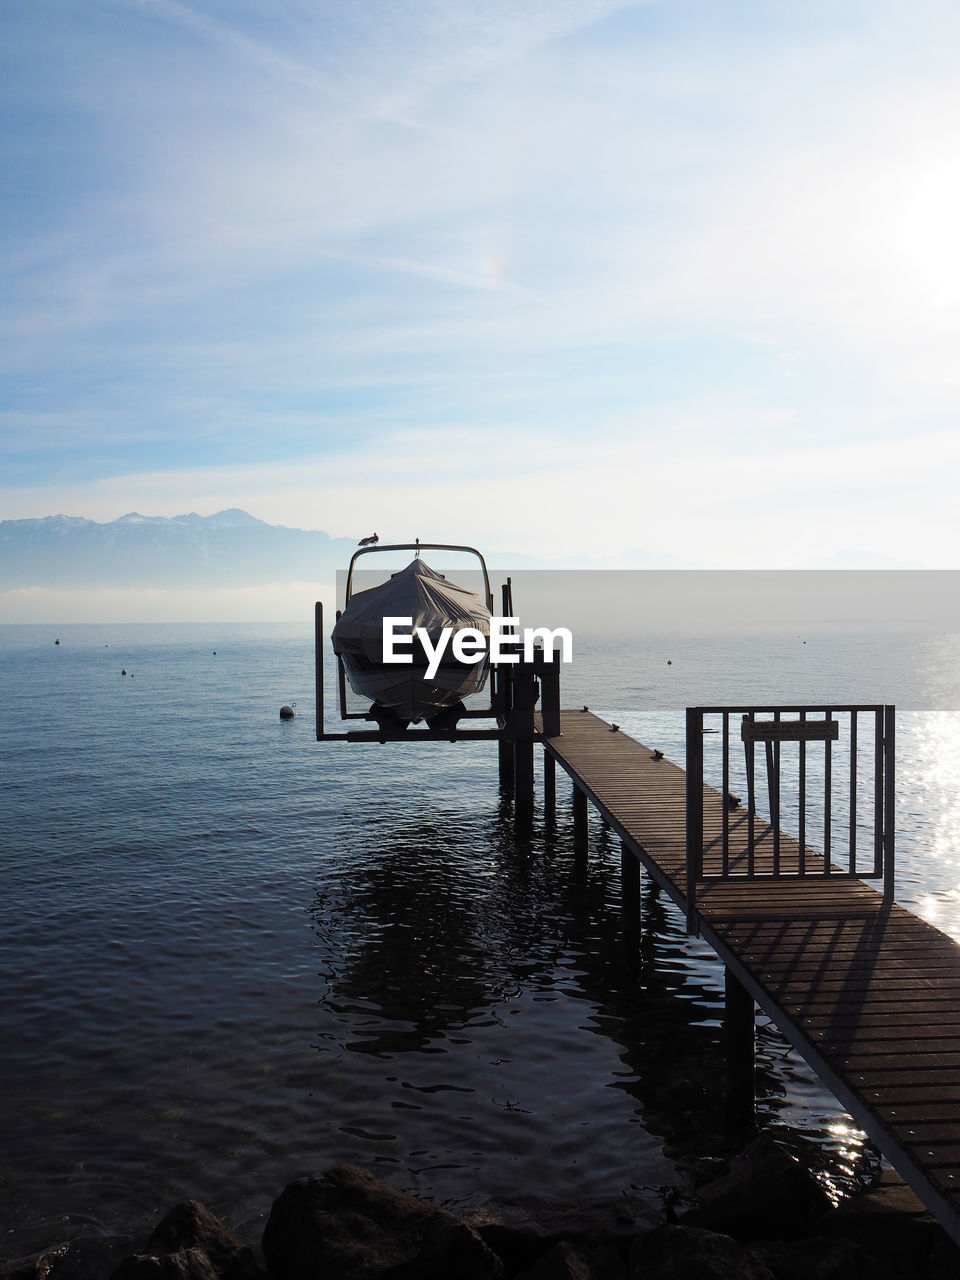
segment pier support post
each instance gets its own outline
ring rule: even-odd
[[[503,791],[511,791],[514,786],[514,757],[513,744],[500,737],[498,744],[499,782]]]
[[[635,961],[638,955],[642,936],[641,894],[641,864],[628,848],[621,840],[621,895],[624,954],[628,961]]]
[[[755,1008],[753,998],[728,967],[725,967],[725,1006],[724,1021],[727,1087],[726,1106],[726,1120],[729,1128],[738,1131],[753,1127],[755,1120]]]
[[[534,806],[534,743],[535,727],[534,716],[539,690],[532,663],[519,662],[513,668],[513,704],[507,720],[505,736],[512,742],[514,778],[514,807],[515,823],[526,828],[532,823]]]
[[[522,739],[514,742],[514,810],[516,823],[525,826],[532,823],[534,803],[534,744],[532,739]]]
[[[574,784],[573,795],[574,845],[575,863],[578,871],[585,871],[587,863],[588,829],[587,794]]]
[[[540,684],[541,696],[541,713],[542,733],[544,738],[561,737],[560,690],[560,655],[552,654],[549,662],[543,650],[535,650],[534,667]]]
[[[556,759],[544,750],[543,757],[544,816],[544,818],[551,821],[555,818],[556,810]]]

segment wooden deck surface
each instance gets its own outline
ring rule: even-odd
[[[960,944],[896,904],[885,908],[881,894],[867,882],[840,876],[810,880],[708,882],[697,887],[696,902],[701,934],[950,1234],[960,1244]],[[600,811],[646,871],[686,910],[686,776],[679,767],[589,712],[565,711],[561,714],[562,735],[542,744]],[[705,795],[705,843],[715,848],[704,860],[708,871],[715,862],[722,798],[711,791]],[[785,860],[799,851],[784,835],[780,849]],[[733,832],[744,813],[731,813]]]

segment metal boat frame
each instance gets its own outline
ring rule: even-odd
[[[376,545],[359,548],[352,556],[348,567],[345,594],[345,605],[349,604],[352,594],[352,583],[355,564],[360,557],[366,554],[394,551],[414,550],[418,559],[421,551],[440,550],[466,553],[474,555],[479,560],[484,582],[484,601],[489,611],[493,614],[493,599],[488,571],[483,555],[476,548],[465,545],[426,543],[417,540],[413,543]]]
[[[421,739],[443,740],[500,738],[504,711],[504,679],[495,666],[490,669],[490,701],[489,706],[467,709],[460,719],[494,719],[499,727],[490,729],[462,729],[458,727],[449,730],[407,729],[391,736],[381,727],[373,730],[332,733],[325,732],[323,704],[323,607],[318,601],[315,607],[315,635],[317,740],[380,741],[396,740],[405,741]],[[417,540],[413,543],[389,544],[361,547],[352,555],[347,572],[344,609],[352,599],[355,564],[361,556],[392,551],[414,551],[418,557],[421,552],[437,550],[466,553],[475,556],[479,562],[484,584],[484,601],[489,611],[493,614],[493,596],[488,569],[482,553],[474,547],[457,544],[428,543]],[[337,666],[339,713],[341,721],[358,720],[372,722],[370,712],[349,711],[347,707],[347,683],[346,674],[341,655],[335,655]],[[512,590],[509,578],[503,588],[504,616],[512,616]],[[337,609],[336,620],[340,618],[343,610]]]

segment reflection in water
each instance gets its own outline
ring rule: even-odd
[[[688,938],[677,909],[647,881],[643,896],[643,966],[638,970],[622,958],[618,840],[601,824],[593,823],[588,875],[578,876],[572,852],[572,817],[566,805],[526,843],[515,838],[507,801],[468,825],[412,815],[378,826],[375,858],[361,829],[345,840],[338,874],[326,865],[311,912],[321,966],[318,1091],[348,1083],[357,1102],[340,1125],[340,1137],[360,1145],[353,1156],[405,1170],[418,1189],[460,1205],[509,1185],[535,1187],[544,1194],[567,1198],[668,1183],[703,1155],[725,1155],[738,1145],[723,1126],[722,967],[707,945]],[[759,1118],[839,1192],[850,1187],[874,1161],[869,1146],[772,1027],[759,1020],[757,1083]]]

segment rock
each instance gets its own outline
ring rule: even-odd
[[[151,1255],[135,1255],[125,1259],[114,1272],[110,1280],[220,1280],[206,1254],[199,1248],[189,1248],[159,1256]]]
[[[110,1280],[119,1261],[130,1252],[131,1240],[127,1237],[78,1237],[71,1241],[23,1259],[0,1262],[0,1280]]]
[[[403,1274],[415,1280],[422,1276],[446,1277],[453,1274],[460,1280],[491,1280],[504,1274],[501,1261],[473,1230],[457,1217],[446,1212],[437,1212],[427,1226],[419,1253],[410,1266],[414,1269],[404,1268]]]
[[[503,1274],[502,1264],[474,1230],[453,1215],[390,1187],[367,1171],[351,1165],[341,1165],[289,1184],[275,1201],[263,1235],[263,1248],[270,1276],[280,1280],[460,1280],[498,1280]]]
[[[530,1269],[553,1246],[562,1242],[575,1244],[589,1254],[601,1246],[626,1248],[627,1243],[640,1232],[664,1224],[667,1219],[665,1197],[673,1190],[668,1188],[648,1189],[622,1195],[613,1201],[604,1198],[584,1199],[572,1203],[534,1196],[517,1197],[509,1202],[489,1201],[465,1214],[464,1219],[500,1257],[511,1275]]]
[[[857,1244],[848,1240],[815,1237],[803,1240],[750,1243],[750,1252],[768,1267],[775,1280],[896,1280],[896,1273],[864,1252]]]
[[[549,1249],[530,1269],[523,1272],[516,1280],[627,1280],[628,1275],[626,1264],[615,1249],[607,1247],[586,1251],[568,1242],[561,1242]]]
[[[696,1227],[680,1226],[665,1226],[639,1237],[630,1247],[630,1280],[774,1280],[771,1271],[741,1244],[728,1236]]]
[[[176,1205],[159,1223],[147,1243],[146,1252],[153,1255],[169,1254],[192,1248],[203,1250],[220,1280],[260,1280],[264,1273],[251,1249],[245,1246],[202,1203],[192,1200]]]
[[[50,1255],[42,1252],[17,1258],[0,1260],[0,1280],[37,1280],[41,1273],[38,1269],[42,1259]]]
[[[739,1155],[729,1160],[729,1173],[701,1187],[698,1192],[699,1204],[681,1217],[682,1224],[723,1232],[747,1243],[756,1239],[795,1239],[815,1234],[814,1225],[821,1215],[833,1209],[829,1199],[814,1177],[769,1137],[760,1136]]]
[[[885,1169],[876,1184],[846,1199],[834,1212],[824,1216],[817,1227],[821,1235],[853,1242],[874,1259],[905,1277],[921,1277],[925,1280],[952,1280],[960,1274],[960,1250],[894,1170]]]
[[[720,1157],[705,1156],[697,1159],[689,1166],[689,1174],[694,1187],[701,1187],[715,1181],[729,1174],[729,1166],[726,1160]]]

